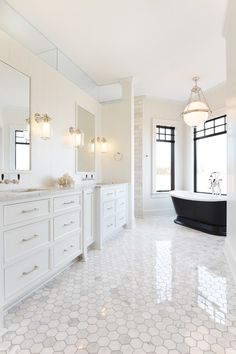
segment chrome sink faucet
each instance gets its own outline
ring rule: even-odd
[[[220,174],[218,171],[215,171],[210,174],[209,182],[210,180],[210,185],[209,189],[211,189],[212,194],[215,195],[221,195],[221,189],[220,182],[223,180],[219,178]]]
[[[19,184],[20,182],[20,174],[17,174],[17,178],[9,179],[5,179],[5,176],[3,172],[1,175],[1,178],[0,183],[9,184]]]

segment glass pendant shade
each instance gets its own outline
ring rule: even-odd
[[[191,95],[188,103],[182,114],[182,116],[186,124],[192,127],[197,127],[203,125],[207,120],[211,111],[209,106],[201,89],[197,84],[197,82],[199,79],[198,77],[194,77],[193,80],[195,84],[191,91]]]
[[[194,101],[196,102],[191,102],[185,109],[183,115],[184,120],[186,124],[192,127],[195,127],[203,125],[208,118],[209,116],[209,110],[206,104],[202,102],[198,101]]]

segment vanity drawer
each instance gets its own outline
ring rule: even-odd
[[[125,197],[126,195],[126,186],[121,186],[117,188],[116,191],[116,197],[119,197],[117,198],[121,197]]]
[[[81,219],[80,221],[81,215],[80,210],[76,211],[54,217],[54,239],[56,239],[62,235],[80,228],[81,224]]]
[[[125,212],[121,213],[116,216],[116,227],[119,228],[125,225],[127,221],[126,214]]]
[[[50,200],[46,199],[44,200],[40,200],[21,203],[20,203],[4,206],[4,225],[8,225],[27,220],[32,219],[36,217],[40,217],[49,215],[49,201]]]
[[[106,189],[102,191],[102,198],[105,200],[114,199],[115,197],[115,190],[113,189]]]
[[[35,281],[35,280],[49,271],[49,250],[47,249],[28,258],[9,267],[5,269],[5,297],[7,298],[30,284],[30,283]]]
[[[81,204],[81,195],[79,194],[75,194],[73,195],[69,195],[65,196],[57,197],[54,198],[54,212],[62,211],[73,207],[79,207]]]
[[[118,213],[122,212],[126,210],[126,199],[124,198],[119,198],[116,202],[116,209],[117,213]]]
[[[115,217],[111,217],[104,219],[104,233],[107,234],[113,231],[114,231],[115,227]]]
[[[115,214],[115,201],[107,201],[109,202],[104,202],[103,205],[103,213],[104,217],[105,217]]]
[[[79,231],[76,232],[72,234],[74,235],[62,241],[57,243],[54,248],[54,265],[56,266],[61,263],[65,261],[67,259],[73,256],[77,256],[82,253],[81,248],[81,235]]]
[[[47,220],[42,221],[4,232],[4,246],[5,262],[13,258],[20,256],[36,247],[38,247],[47,243],[50,241],[50,222],[51,221]]]

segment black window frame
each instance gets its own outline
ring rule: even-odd
[[[156,125],[155,138],[155,142],[159,142],[170,143],[171,145],[171,189],[169,190],[156,190],[157,193],[161,193],[168,192],[175,189],[175,127],[171,126],[159,125],[160,124]],[[164,133],[160,133],[160,129],[164,129]],[[168,130],[171,130],[171,134],[167,133]]]
[[[194,192],[197,193],[211,194],[211,192],[203,192],[197,191],[197,141],[203,139],[209,138],[215,136],[221,135],[223,134],[227,134],[227,115],[225,114],[208,120],[204,123],[203,128],[203,129],[194,128],[193,132],[194,152]],[[224,127],[224,130],[220,132],[215,133],[215,128],[220,127]],[[217,124],[217,120],[221,119],[224,118],[224,123],[222,124]],[[208,127],[207,129],[206,124],[210,122],[213,122],[213,127]],[[204,134],[201,136],[197,136],[199,132]],[[213,133],[208,133],[208,131],[213,129]]]
[[[20,129],[15,129],[15,170],[17,166],[16,165],[17,162],[16,159],[17,161],[16,156],[16,149],[17,151],[16,146],[19,145],[30,145],[30,142],[26,140],[25,138],[26,142],[21,142],[17,141],[17,133],[24,133],[24,130]]]

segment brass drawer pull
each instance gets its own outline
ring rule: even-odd
[[[22,210],[21,213],[23,213],[23,214],[32,212],[39,211],[39,209],[38,208],[35,208],[27,210]]]
[[[66,223],[62,226],[66,227],[74,224],[76,222],[72,221],[68,222],[70,223]]]
[[[27,242],[36,238],[40,236],[37,234],[34,235],[28,238],[24,238],[20,241],[23,242]]]
[[[33,266],[35,267],[31,270],[27,272],[23,272],[22,275],[22,276],[26,276],[30,274],[40,268],[37,266]]]
[[[75,202],[76,201],[72,200],[68,202],[64,202],[63,204],[65,205],[74,204]]]

